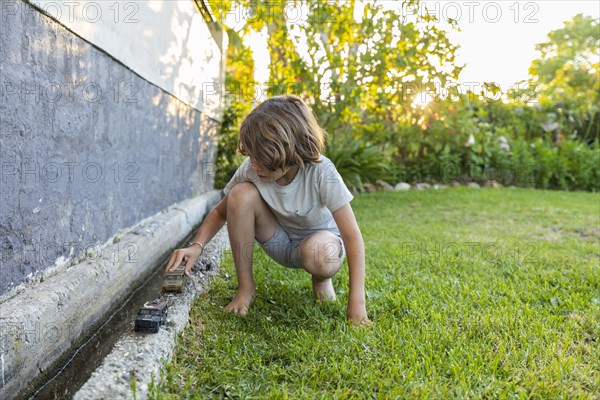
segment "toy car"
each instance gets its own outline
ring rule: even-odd
[[[146,302],[140,309],[135,321],[135,332],[144,332],[157,333],[159,330],[161,325],[165,325],[168,311],[168,305],[164,302],[155,300],[150,302]]]
[[[187,279],[187,278],[184,272],[185,268],[185,262],[182,262],[176,269],[165,274],[164,282],[162,288],[162,292],[183,292]]]

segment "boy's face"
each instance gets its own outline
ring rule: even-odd
[[[278,180],[285,175],[287,171],[281,168],[273,171],[266,168],[262,166],[253,159],[251,158],[250,163],[251,161],[251,168],[263,182],[273,182]]]

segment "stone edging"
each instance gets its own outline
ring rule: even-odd
[[[131,228],[119,232],[114,242],[121,245],[116,248],[106,244],[101,247],[95,256],[70,267],[27,289],[0,304],[0,398],[9,398],[22,390],[34,379],[45,372],[84,335],[88,335],[116,302],[124,298],[128,292],[152,273],[151,268],[157,260],[184,239],[221,198],[221,191],[212,191],[176,204],[163,211],[143,220]]]
[[[189,310],[194,300],[205,288],[211,277],[218,273],[218,267],[220,263],[220,257],[229,245],[225,227],[207,245],[206,250],[196,262],[189,277],[183,293],[167,295],[174,303],[169,307],[167,323],[156,334],[148,333],[135,333],[132,329],[124,334],[115,345],[112,351],[104,360],[102,364],[75,395],[73,400],[104,399],[147,399],[149,386],[153,377],[156,383],[160,380],[159,371],[166,361],[171,359],[175,346],[177,335],[181,333],[188,321]],[[135,396],[134,398],[131,380],[135,380]]]

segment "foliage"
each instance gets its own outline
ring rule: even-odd
[[[248,1],[226,1],[211,4],[219,21],[224,21],[224,17],[236,7],[245,7],[254,17],[247,20],[245,25],[236,32],[230,27],[226,28],[229,39],[226,68],[225,101],[225,108],[219,134],[217,164],[217,171],[215,179],[215,187],[224,187],[244,159],[237,151],[237,143],[239,136],[239,127],[243,119],[250,111],[255,103],[257,86],[254,80],[254,61],[252,52],[248,46],[243,43],[243,36],[254,30],[256,33],[266,26],[269,32],[269,47],[272,62],[270,64],[271,74],[280,76],[284,73],[288,76],[292,76],[295,72],[283,67],[282,63],[292,55],[293,51],[289,51],[291,42],[287,34],[287,28],[282,17],[284,2],[274,2],[265,9],[266,4]]]
[[[565,28],[549,33],[549,41],[538,45],[542,57],[532,63],[532,78],[525,92],[509,92],[509,102],[500,101],[496,88],[491,85],[479,93],[450,93],[447,97],[437,98],[415,110],[412,120],[396,127],[397,135],[391,137],[396,150],[391,156],[399,180],[445,182],[452,180],[484,182],[490,178],[509,185],[570,190],[599,190],[598,144],[600,127],[598,73],[598,21],[580,15],[565,23]],[[527,93],[533,87],[537,88],[537,93]]]
[[[588,146],[574,137],[561,134],[556,142],[549,140],[543,126],[546,115],[538,108],[517,104],[487,101],[471,94],[457,97],[453,102],[434,102],[422,108],[420,114],[416,114],[416,124],[402,128],[393,145],[397,151],[392,154],[396,179],[409,182],[425,182],[475,181],[481,183],[492,180],[508,185],[566,190],[585,190],[598,191],[600,187],[598,180],[600,170],[598,162],[599,152],[598,145]]]
[[[399,122],[412,120],[413,109],[409,106],[422,91],[434,91],[436,86],[457,78],[461,68],[454,63],[456,46],[452,44],[431,15],[415,13],[414,20],[404,24],[401,10],[383,6],[384,2],[366,2],[360,16],[355,14],[360,11],[356,0],[325,2],[315,0],[265,3],[240,0],[231,2],[228,7],[238,6],[247,10],[247,14],[252,16],[239,31],[242,36],[255,32],[266,31],[270,62],[270,78],[264,91],[270,95],[293,93],[305,98],[328,134],[328,145],[339,150],[350,141],[357,141],[356,149],[367,149],[367,143],[385,153],[390,138],[394,137]],[[372,171],[381,169],[377,164],[369,168],[354,169],[353,175],[367,173],[371,174],[359,176],[359,181],[372,180]],[[289,6],[298,7],[303,17],[291,23],[286,23]],[[356,176],[347,176],[346,181],[356,182]],[[364,166],[365,161],[374,158],[363,156],[360,162]],[[406,2],[411,6],[418,7],[419,1]],[[222,16],[228,9],[218,11]],[[305,49],[300,57],[299,47]],[[365,150],[368,155],[375,150]]]
[[[331,159],[349,189],[358,192],[362,191],[364,182],[375,182],[378,180],[390,180],[391,176],[389,166],[382,160],[380,151],[376,147],[368,146],[361,141],[350,141],[346,143],[331,145],[327,150],[326,156]]]
[[[492,178],[503,184],[527,187],[535,187],[544,189],[600,191],[600,147],[596,144],[592,149],[582,142],[571,140],[564,140],[559,147],[538,138],[530,143],[521,139],[510,140],[510,150],[505,150],[498,146],[492,146],[490,157],[484,165],[470,169],[478,172],[474,175],[470,175],[473,180],[484,181]]]
[[[365,4],[360,16],[354,16],[360,9],[355,1],[322,2],[317,0],[311,0],[307,2],[309,11],[306,22],[298,25],[299,37],[305,40],[307,51],[304,72],[292,89],[307,96],[324,127],[330,134],[330,141],[363,140],[383,148],[390,137],[395,136],[397,124],[412,119],[414,110],[410,106],[421,92],[435,90],[435,86],[457,78],[461,68],[454,63],[456,46],[450,43],[445,31],[439,28],[435,18],[427,14],[417,13],[412,21],[406,21],[400,10],[382,6],[383,2],[369,2]],[[375,125],[380,129],[368,131],[369,125]],[[418,7],[419,1],[411,1],[412,6]]]
[[[536,49],[541,53],[540,58],[532,62],[530,72],[533,81],[542,85],[540,102],[550,104],[555,104],[561,102],[571,102],[581,108],[588,109],[597,104],[600,99],[598,91],[599,72],[598,49],[600,45],[600,34],[598,21],[591,17],[578,14],[571,20],[565,22],[564,27],[550,32],[548,36],[548,41],[536,45]]]
[[[244,103],[232,100],[224,110],[220,127],[217,148],[217,165],[215,179],[215,188],[223,188],[229,181],[243,160],[243,156],[237,152],[237,146],[239,135],[239,126],[244,115],[248,112],[247,107],[248,103]]]
[[[541,56],[532,62],[529,72],[531,77],[529,84],[537,89],[539,96],[539,101],[542,106],[556,115],[564,127],[572,126],[577,132],[579,138],[589,142],[595,141],[600,142],[600,124],[598,120],[600,109],[600,59],[598,53],[600,46],[600,26],[597,19],[579,14],[572,19],[566,22],[562,28],[552,31],[548,35],[548,41],[536,45],[536,50],[540,51]]]
[[[381,2],[368,2],[361,8],[355,0],[326,2],[314,0],[267,3],[239,0],[225,3],[227,13],[231,6],[243,7],[251,16],[235,37],[240,42],[251,33],[266,32],[270,61],[270,77],[261,94],[274,95],[293,92],[308,101],[328,134],[326,155],[333,159],[348,186],[359,192],[363,183],[378,179],[440,182],[493,179],[505,184],[569,190],[598,190],[598,168],[587,161],[597,159],[600,130],[598,63],[594,51],[598,46],[598,23],[589,17],[577,16],[561,29],[551,32],[548,41],[537,46],[542,56],[532,63],[530,80],[524,90],[507,93],[509,102],[501,101],[499,87],[487,83],[484,91],[440,95],[439,87],[452,86],[458,79],[461,68],[455,64],[455,46],[433,16],[419,12],[411,19]],[[229,102],[221,130],[218,181],[224,184],[242,159],[236,153],[237,130],[240,121],[253,105],[255,92],[243,93],[242,87],[257,87],[252,80],[252,55],[248,48],[236,46],[237,52],[229,59],[228,92],[234,91],[236,102]],[[301,11],[302,17],[288,22],[289,6]],[[423,93],[434,94],[429,103],[420,105],[416,102]],[[405,6],[419,7],[419,0],[405,1]],[[587,142],[590,148],[580,145],[578,141]],[[458,28],[452,22],[449,29]]]
[[[590,149],[584,144],[574,141],[564,141],[560,147],[551,146],[539,139],[531,145],[533,157],[535,161],[533,172],[535,179],[536,187],[547,189],[574,190],[588,190],[596,192],[600,190],[600,177],[598,165],[600,165],[600,148],[597,144],[594,149]]]
[[[224,104],[225,107],[220,127],[217,148],[217,165],[215,179],[215,187],[220,188],[225,186],[243,160],[242,156],[237,152],[237,147],[239,127],[246,114],[250,112],[254,95],[254,87],[252,83],[252,78],[254,71],[254,62],[250,48],[244,45],[236,32],[228,28],[226,30],[229,40],[227,56]]]

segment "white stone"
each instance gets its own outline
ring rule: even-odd
[[[394,190],[397,191],[405,191],[410,190],[411,186],[410,184],[404,182],[400,182],[394,186]]]
[[[390,184],[380,179],[375,182],[377,187],[382,189],[385,191],[393,191],[394,189]]]
[[[418,190],[423,190],[430,189],[431,187],[431,185],[427,183],[418,183],[415,185],[415,189]]]

